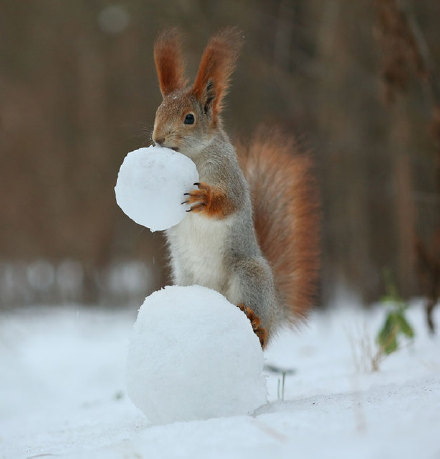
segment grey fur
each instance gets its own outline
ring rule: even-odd
[[[222,225],[223,242],[220,248],[212,240],[204,241],[200,238],[211,238],[215,236],[207,231],[191,233],[188,229],[188,222],[183,222],[167,231],[174,282],[179,285],[201,284],[218,291],[235,304],[241,303],[253,309],[270,335],[282,318],[282,313],[277,296],[271,269],[261,252],[257,240],[252,217],[252,207],[249,189],[238,163],[235,151],[225,132],[220,127],[209,145],[196,156],[192,156],[200,176],[200,181],[223,190],[234,203],[237,209],[233,214],[223,219],[212,222],[212,218],[197,214],[189,214],[187,218],[194,219],[194,225],[210,219],[215,234],[215,225]],[[203,246],[205,242],[207,246],[213,245],[218,252],[214,258],[200,259],[197,265],[191,255],[191,247]],[[214,271],[207,281],[202,270]],[[189,245],[189,252],[181,248],[182,240]]]

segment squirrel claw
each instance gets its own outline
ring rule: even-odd
[[[244,312],[251,323],[254,332],[257,336],[259,338],[262,349],[264,349],[267,343],[267,339],[268,335],[267,330],[261,326],[261,321],[255,313],[250,307],[246,307],[243,303],[236,305],[240,310]]]
[[[200,212],[206,205],[206,203],[202,203],[204,202],[200,203],[191,207],[191,208],[186,210],[186,212],[192,212],[190,211]]]

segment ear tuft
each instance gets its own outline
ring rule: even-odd
[[[154,57],[160,88],[163,97],[178,89],[184,88],[187,82],[184,76],[184,64],[181,51],[181,36],[179,31],[175,28],[165,30],[159,34],[154,46]]]
[[[230,77],[233,71],[243,42],[241,32],[235,27],[230,27],[222,30],[211,38],[206,47],[202,56],[198,72],[193,87],[193,92],[203,105],[205,112],[212,107],[213,118],[214,123],[222,109],[222,102],[228,90]]]

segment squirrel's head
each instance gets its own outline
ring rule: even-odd
[[[178,33],[175,29],[167,30],[159,35],[154,47],[154,55],[160,88],[163,98],[161,105],[157,108],[152,138],[155,144],[174,149],[194,159],[212,140],[221,122],[222,103],[229,85],[229,79],[234,69],[242,41],[240,32],[235,28],[226,28],[211,38],[203,53],[196,78],[192,86],[188,86],[184,73],[184,67],[181,51],[181,41]]]

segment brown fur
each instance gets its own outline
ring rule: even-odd
[[[175,29],[167,29],[160,34],[157,39],[154,46],[154,57],[161,93],[164,96],[178,89],[185,87],[187,83],[184,76],[184,63],[181,51],[181,40],[179,32]]]
[[[242,41],[240,33],[236,28],[233,27],[224,29],[212,37],[206,47],[202,56],[198,72],[193,87],[193,92],[199,100],[206,100],[213,97],[212,104],[213,124],[217,123],[218,115],[222,109],[222,103],[228,89],[230,77],[235,67]]]
[[[261,347],[264,349],[267,343],[268,338],[268,334],[266,329],[261,326],[261,321],[250,307],[248,307],[241,303],[237,305],[240,310],[244,312],[251,323],[254,332],[260,340]]]
[[[185,194],[189,197],[184,203],[195,204],[187,211],[202,212],[205,216],[217,218],[223,218],[229,215],[235,211],[235,207],[224,191],[204,183],[199,183],[198,185],[199,189],[190,192]]]
[[[288,311],[289,320],[293,323],[304,317],[313,304],[316,294],[316,286],[319,264],[319,219],[317,190],[310,171],[312,164],[308,156],[298,154],[294,140],[287,138],[276,130],[269,134],[266,128],[258,131],[250,143],[245,147],[239,144],[238,149],[241,165],[250,187],[254,212],[254,222],[259,243],[263,253],[272,267],[277,288]]]

